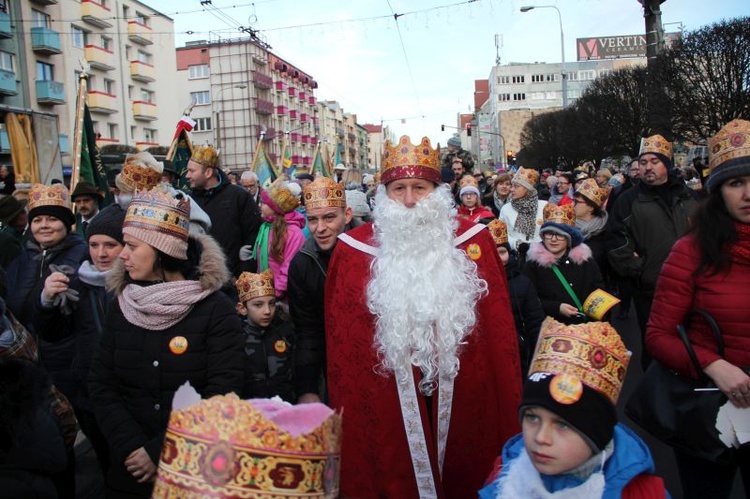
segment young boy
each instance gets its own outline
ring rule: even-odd
[[[618,423],[615,407],[625,376],[630,356],[618,334],[609,323],[597,322],[566,326],[549,317],[544,321],[524,389],[519,411],[523,432],[507,442],[486,487],[479,491],[480,499],[533,497],[538,498],[667,498],[662,479],[654,475],[654,465],[649,449],[639,437],[625,426]]]
[[[241,274],[236,283],[239,298],[238,311],[247,318],[243,326],[245,335],[246,371],[243,398],[267,398],[278,396],[291,403],[295,402],[292,383],[293,363],[294,328],[292,322],[283,320],[276,312],[277,305],[272,272],[267,270],[260,274],[245,272]]]

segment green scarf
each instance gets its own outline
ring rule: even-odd
[[[269,235],[272,228],[272,223],[264,221],[261,225],[251,257],[253,259],[258,263],[257,273],[261,273],[269,268],[268,256],[269,252]]]

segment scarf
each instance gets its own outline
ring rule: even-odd
[[[493,191],[493,199],[494,205],[498,211],[499,212],[502,208],[504,206],[508,203],[510,196],[509,194],[504,200],[499,197],[496,191]]]
[[[743,265],[750,265],[750,224],[735,222],[735,228],[737,235],[737,242],[729,248],[730,257],[733,263],[737,263]]]
[[[608,213],[604,212],[603,217],[595,217],[588,221],[583,220],[579,218],[576,219],[576,226],[581,232],[585,241],[597,235],[604,231],[608,220]]]
[[[511,204],[518,214],[514,226],[514,230],[524,235],[527,241],[531,240],[536,230],[536,215],[538,207],[538,194],[530,192],[521,199],[511,199]]]
[[[261,225],[251,257],[252,259],[256,260],[258,265],[257,272],[261,273],[269,268],[268,258],[269,254],[269,238],[272,227],[272,222],[264,221]]]
[[[163,282],[147,286],[141,286],[133,283],[126,285],[122,292],[118,296],[119,305],[125,317],[131,324],[148,330],[161,331],[168,329],[181,321],[192,309],[194,305],[214,292],[210,289],[204,289],[199,281],[181,280],[182,281]]]
[[[111,269],[107,271],[98,271],[91,262],[87,260],[85,260],[78,269],[78,276],[83,283],[96,287],[104,287],[106,279],[111,271]]]

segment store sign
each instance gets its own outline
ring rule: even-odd
[[[633,58],[646,57],[646,51],[647,41],[645,35],[627,35],[625,36],[599,37],[589,38],[578,38],[576,42],[578,61],[611,59],[622,58]]]

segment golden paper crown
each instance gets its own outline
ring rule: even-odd
[[[518,182],[523,182],[527,184],[530,188],[535,189],[537,184],[539,180],[539,172],[533,169],[520,167],[516,173],[513,178],[513,181]]]
[[[218,165],[218,151],[210,146],[194,146],[190,160],[208,168],[216,168]]]
[[[488,223],[487,227],[496,245],[508,243],[508,236],[507,225],[502,221],[498,219],[494,219]]]
[[[597,207],[601,208],[608,196],[608,191],[599,187],[595,179],[590,179],[583,180],[574,193],[579,194],[595,204]]]
[[[575,213],[574,205],[570,204],[559,206],[549,203],[543,208],[543,219],[544,223],[548,222],[566,225],[573,227],[575,227],[576,218]]]
[[[121,172],[116,176],[115,181],[116,185],[121,191],[129,193],[137,191],[147,191],[157,185],[161,180],[161,175],[163,171],[163,163],[158,162],[148,151],[135,154],[128,154],[125,159]]]
[[[402,136],[397,144],[393,145],[387,139],[382,161],[382,170],[381,181],[384,185],[396,179],[411,178],[420,178],[432,181],[437,184],[441,184],[441,168],[439,154],[439,148],[433,149],[428,138],[424,137],[419,145],[413,145],[408,136]]]
[[[346,208],[346,198],[344,188],[342,185],[327,177],[322,176],[318,176],[315,180],[303,188],[303,196],[305,208],[308,210],[317,208],[336,207]]]
[[[292,193],[283,180],[279,178],[262,192],[262,201],[268,204],[276,213],[285,214],[291,212],[299,206],[299,199]]]
[[[341,415],[333,413],[312,431],[294,436],[269,419],[249,402],[241,400],[234,393],[224,396],[216,396],[184,409],[172,411],[165,437],[152,497],[195,498],[215,497],[266,498],[298,497],[303,498],[338,498],[342,424]]]
[[[750,157],[750,121],[736,119],[725,125],[715,136],[708,138],[709,167],[712,173],[718,165],[719,166],[728,161],[739,158],[746,158]]]
[[[615,406],[620,393],[631,356],[617,332],[608,322],[589,322],[584,324],[567,326],[548,316],[543,323],[529,371],[529,375],[536,373],[567,374],[574,376],[582,383],[605,396]]]
[[[269,296],[275,296],[275,290],[273,280],[273,274],[269,268],[267,270],[259,274],[248,272],[242,272],[236,282],[236,286],[239,297],[239,301],[243,304],[254,298]]]
[[[639,152],[639,156],[646,153],[661,154],[665,156],[671,160],[672,154],[672,144],[660,135],[654,135],[643,139],[642,137]]]
[[[176,198],[169,187],[160,184],[149,191],[137,191],[128,207],[123,225],[123,234],[128,234],[176,258],[185,259],[190,225],[190,200],[182,196]]]
[[[49,186],[37,183],[30,187],[28,205],[29,211],[42,206],[57,206],[69,209],[71,208],[69,192],[63,184],[56,184]]]
[[[474,176],[470,175],[463,175],[460,180],[459,185],[460,188],[463,188],[467,186],[471,186],[479,188],[478,187],[479,185],[477,180]]]

